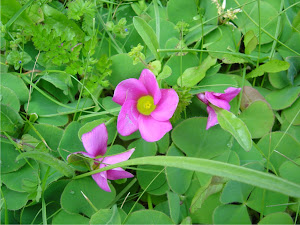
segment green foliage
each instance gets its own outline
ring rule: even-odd
[[[126,22],[127,24],[126,18],[123,18],[119,20],[117,24],[115,24],[111,21],[107,22],[106,25],[107,30],[112,32],[112,33],[118,37],[123,38],[125,38],[128,34],[128,29],[126,27]]]
[[[88,97],[92,94],[95,96],[99,96],[100,93],[103,88],[107,88],[109,86],[109,82],[106,78],[111,75],[112,72],[111,67],[112,63],[110,59],[105,55],[102,55],[96,64],[95,63],[94,69],[92,73],[88,75],[86,82],[86,88],[83,93],[84,96]],[[87,89],[88,90],[90,91],[88,93]]]
[[[22,64],[23,65],[24,65],[31,61],[31,57],[25,52],[19,52],[15,50],[13,50],[8,54],[7,59],[6,58],[8,64],[13,65],[15,70],[18,70]]]
[[[133,64],[136,65],[137,63],[145,60],[145,56],[142,52],[142,51],[144,48],[145,47],[140,44],[139,43],[136,47],[132,48],[132,49],[128,54],[133,60]]]
[[[175,112],[172,118],[170,119],[174,122],[175,122],[180,119],[182,115],[181,115],[185,110],[187,106],[191,103],[191,100],[193,96],[190,93],[190,88],[188,87],[177,87],[175,86],[174,88],[177,93],[179,97],[179,102]]]
[[[259,1],[182,0],[126,1],[75,0],[70,1],[46,0],[1,0],[0,40],[1,52],[0,58],[1,164],[1,224],[200,224],[274,224],[299,224],[300,113],[299,108],[300,64],[299,5],[296,0],[282,1],[263,0]],[[141,72],[145,67],[155,74],[159,88],[168,89],[173,88],[179,96],[179,103],[170,121],[173,128],[156,142],[146,142],[137,131],[127,137],[118,133],[118,116],[122,107],[113,101],[114,90],[119,83],[127,79],[139,79]],[[107,155],[114,155],[135,148],[130,160],[102,168],[104,170],[121,167],[135,177],[108,181],[112,192],[104,192],[90,175],[100,171],[90,171],[95,160],[73,153],[86,151],[81,139],[83,134],[90,131],[101,123],[106,123],[108,135]],[[208,92],[223,93],[229,87],[241,88],[241,93],[230,102],[230,111],[216,109],[218,124],[206,130],[208,117],[205,104],[197,98],[196,94]],[[164,107],[164,95],[161,103],[155,107]],[[133,97],[126,93],[125,99]]]

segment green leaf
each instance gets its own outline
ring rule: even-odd
[[[172,75],[167,78],[164,80],[168,85],[172,86],[177,84],[177,81],[178,79],[182,74],[185,70],[191,67],[195,67],[199,65],[199,60],[197,56],[193,54],[189,53],[183,56],[181,56],[173,55],[166,63],[171,69],[172,67]]]
[[[270,104],[273,110],[279,110],[284,109],[290,107],[298,98],[299,93],[300,95],[300,88],[299,86],[297,87],[290,86],[285,88],[284,89],[272,91],[270,94],[266,95],[266,99]]]
[[[38,122],[40,123],[44,123],[52,125],[60,126],[65,125],[68,121],[68,116],[66,115],[59,115],[57,110],[58,110],[59,105],[58,105],[54,102],[50,100],[36,90],[35,89],[31,95],[31,99],[29,103],[29,105],[27,104],[24,105],[25,110],[26,110],[28,105],[28,110],[27,112],[28,114],[35,113],[39,115]]]
[[[28,193],[17,192],[9,189],[4,186],[2,186],[1,189],[3,196],[4,197],[6,206],[8,210],[16,210],[20,209],[25,206],[28,200],[27,197],[28,197]],[[2,202],[2,199],[1,200]]]
[[[180,225],[184,225],[184,224],[188,225],[192,225],[192,221],[191,217],[187,216],[189,217],[184,218],[181,222]]]
[[[287,77],[291,84],[294,84],[294,80],[300,70],[300,58],[299,56],[295,57],[291,56],[292,57],[287,57],[286,60],[290,65],[290,68],[289,66]],[[298,15],[300,15],[299,13]]]
[[[217,59],[209,56],[207,56],[207,58],[202,62],[200,66],[196,67],[192,67],[185,70],[181,76],[177,79],[177,83],[179,86],[192,87],[202,80],[205,76],[207,70],[212,67],[216,63]]]
[[[8,88],[4,86],[0,85],[0,102],[5,105],[9,106],[14,110],[17,112],[20,110],[20,102],[15,92],[9,88]]]
[[[1,18],[3,21],[10,20],[5,24],[7,27],[8,28],[9,27],[14,23],[25,27],[27,25],[32,25],[32,22],[25,12],[26,8],[30,6],[34,0],[31,0],[26,3],[22,8],[20,4],[20,3],[15,0],[5,0],[1,1],[1,7],[2,11]]]
[[[258,67],[252,71],[248,74],[246,76],[247,79],[256,77],[261,76],[265,73],[274,73],[287,70],[288,69],[290,65],[288,62],[275,59],[273,60],[271,60],[264,64]]]
[[[293,138],[293,137],[288,134],[281,132],[273,132],[270,134],[266,135],[262,138],[260,140],[257,144],[260,149],[265,155],[265,157],[269,159],[269,161],[273,167],[269,167],[272,171],[276,171],[277,173],[280,166],[285,162],[289,160],[285,157],[287,157],[292,160],[294,160],[300,157],[300,143]]]
[[[172,75],[172,69],[167,65],[165,65],[161,73],[157,76],[157,80],[162,80],[167,78]]]
[[[252,192],[248,200],[247,201],[247,206],[253,209],[258,212],[263,213],[263,215],[267,215],[271,213],[277,212],[281,212],[285,211],[287,207],[287,203],[289,202],[289,198],[286,194],[282,193],[282,194],[271,191],[265,190],[259,188],[255,188]],[[264,201],[261,200],[264,199]]]
[[[60,212],[53,217],[52,224],[59,224],[57,225],[64,224],[89,224],[89,219],[79,214],[70,213],[66,212],[68,211],[62,210]]]
[[[216,208],[214,212],[213,217],[214,224],[252,224],[250,218],[248,214],[247,207],[244,205],[234,205],[228,204],[230,205],[222,205]]]
[[[110,209],[101,209],[97,212],[94,214],[92,216],[90,220],[89,224],[121,224],[121,219],[119,214],[118,209],[116,205],[115,205]]]
[[[14,191],[21,192],[25,192],[24,188],[23,187],[23,181],[25,180],[29,181],[29,180],[37,185],[38,185],[38,170],[39,168],[38,163],[32,160],[28,160],[29,163],[25,164],[23,167],[18,170],[14,172],[3,174],[2,173],[1,179],[2,177],[2,182],[10,189]]]
[[[158,211],[152,210],[139,210],[129,215],[128,219],[127,220],[124,224],[174,224],[174,222],[167,216],[163,213]]]
[[[210,51],[209,54],[213,57],[215,57],[222,60],[226,55],[230,55],[230,53],[234,53],[238,52],[237,49],[239,49],[238,43],[240,42],[241,37],[241,33],[239,29],[235,28],[230,25],[223,25],[217,27],[219,28],[209,33],[205,38],[205,44],[206,48]],[[225,53],[218,53],[213,51],[221,51]],[[233,57],[231,58],[235,60],[237,59]],[[211,6],[215,8],[215,5]]]
[[[158,152],[161,154],[165,154],[167,151],[169,147],[170,141],[170,137],[169,133],[166,133],[160,140],[156,142],[158,150]]]
[[[1,172],[2,174],[12,172],[17,170],[25,164],[26,162],[27,161],[23,160],[16,161],[16,158],[19,154],[20,153],[16,150],[14,145],[7,143],[5,143],[1,141],[0,143],[1,147]]]
[[[253,30],[249,30],[245,35],[244,37],[245,53],[246,54],[251,54],[251,53],[256,47],[258,43],[258,40]]]
[[[260,21],[260,26],[275,38],[276,31],[278,14],[278,10],[274,8],[274,1],[270,2],[263,1],[260,5],[256,2],[249,4],[244,5],[241,1],[239,1],[240,5],[237,4],[237,1],[229,6],[233,8],[237,7],[242,8],[243,12],[237,14],[237,18],[233,21],[238,27],[238,29],[242,31],[244,35],[251,30],[258,36],[259,32],[259,28],[258,25]],[[264,32],[261,32],[261,39],[260,37],[261,44],[269,43],[274,40]],[[245,12],[254,20],[256,24],[250,21],[244,12]]]
[[[116,103],[113,100],[112,102],[112,97],[110,96],[108,96],[102,99],[102,103],[104,110],[109,111],[110,109],[114,109],[120,106],[120,105]],[[117,116],[118,116],[119,112],[115,112],[111,113],[112,115]]]
[[[53,125],[45,124],[35,124],[34,127],[37,130],[31,129],[29,130],[28,134],[34,137],[39,140],[40,140],[43,138],[47,144],[51,149],[51,151],[50,153],[55,156],[58,156],[58,151],[57,151],[59,143],[63,134],[63,130],[60,128]],[[39,135],[35,132],[37,131],[40,135]]]
[[[258,171],[244,167],[212,160],[192,157],[164,156],[151,156],[149,157],[145,157],[133,159],[128,160],[123,162],[108,166],[102,169],[97,170],[84,174],[80,175],[75,178],[76,179],[87,176],[93,174],[119,167],[123,167],[133,165],[155,165],[169,167],[173,167],[195,171],[206,173],[211,175],[224,177],[230,179],[248,184],[294,197],[299,198],[300,196],[299,189],[300,185],[293,183],[278,177],[274,175]]]
[[[31,151],[32,152],[27,152],[20,154],[17,158],[17,160],[24,158],[31,158],[42,162],[52,167],[61,173],[68,177],[70,177],[74,176],[74,170],[64,162],[58,159],[47,153],[43,152]]]
[[[135,148],[135,150],[131,156],[131,159],[146,156],[153,156],[156,154],[157,150],[157,146],[155,142],[148,142],[141,138],[131,143],[128,147],[128,149]]]
[[[160,172],[164,168],[160,166],[146,165],[139,165],[138,168],[137,174],[137,178],[141,188],[145,190],[149,184],[151,184],[150,185],[146,191],[150,194],[157,195],[162,195],[166,193],[168,189],[168,185],[166,181],[166,176],[164,171]]]
[[[278,213],[273,213],[268,215],[258,222],[258,224],[294,224],[293,220],[289,214],[284,212],[276,212]]]
[[[1,129],[0,129],[2,132],[4,131],[10,134],[13,134],[17,132],[23,125],[23,121],[19,114],[14,109],[9,106],[5,105],[1,103],[0,105],[1,115]]]
[[[124,53],[125,54],[118,54],[111,57],[112,63],[112,64],[111,68],[112,72],[111,76],[108,77],[108,79],[113,86],[117,86],[120,82],[126,79],[133,78],[139,78],[141,72],[144,68],[143,64],[139,62],[138,64],[134,65],[133,66],[133,61],[131,57]]]
[[[40,78],[44,80],[45,80],[52,84],[57,88],[63,91],[64,94],[67,95],[69,90],[69,88],[72,84],[71,77],[70,78],[69,74],[61,73],[53,73],[49,74],[47,73]]]
[[[139,17],[135,17],[134,16],[133,21],[134,26],[141,37],[152,53],[155,57],[155,58],[159,60],[160,58],[159,54],[157,51],[158,48],[159,50],[159,43],[158,43],[156,35],[153,29],[148,25],[146,21]]]
[[[107,207],[115,198],[116,192],[112,185],[109,185],[111,189],[111,192],[107,192],[101,189],[94,180],[90,177],[86,177],[86,178],[78,180],[74,180],[69,183],[65,188],[61,196],[61,205],[63,209],[70,213],[84,214],[90,218],[95,212],[95,211],[82,194],[86,196],[97,209],[103,209]]]
[[[73,113],[77,110],[79,111],[91,108],[91,107],[94,103],[92,99],[88,98],[81,98],[79,102],[79,100],[76,100],[73,102],[66,104],[67,107],[60,106],[57,108],[57,112],[62,113]]]
[[[245,203],[247,200],[249,195],[253,189],[253,186],[246,184],[234,181],[231,181],[227,182],[222,192],[220,200],[223,204],[234,203],[234,202]]]
[[[212,195],[221,191],[223,187],[223,184],[210,184],[210,181],[207,185],[203,186],[201,186],[195,194],[192,200],[190,208],[191,213],[193,213],[195,212],[202,207],[202,205],[207,198]]]
[[[61,12],[52,7],[47,4],[43,4],[41,8],[42,8],[45,18],[45,20],[52,24],[53,25],[55,25],[56,29],[64,31],[67,28],[72,31],[78,36],[79,40],[83,39],[85,35],[83,31],[81,29],[74,21],[70,20]]]
[[[9,88],[15,92],[18,97],[18,98],[22,104],[26,103],[28,101],[29,95],[29,91],[27,87],[21,78],[15,75],[14,75],[7,73],[0,73],[0,77],[1,85],[5,86],[5,87]]]
[[[300,125],[300,112],[299,114],[300,108],[300,98],[298,98],[293,104],[292,106],[282,111],[282,113],[288,122],[293,124],[294,125]]]
[[[171,219],[177,224],[179,223],[180,209],[180,199],[178,195],[172,192],[168,191],[167,194],[168,201],[170,213]]]
[[[192,217],[193,224],[213,224],[213,214],[216,208],[221,204],[219,200],[220,196],[220,192],[219,192],[208,197],[204,202],[202,207],[195,212],[196,213],[191,214],[191,219]]]
[[[192,44],[192,43],[200,41],[202,38],[203,37],[211,32],[217,28],[217,26],[213,25],[204,25],[203,28],[203,34],[202,31],[202,27],[199,27],[190,31],[189,32],[184,38],[185,43],[188,45]]]
[[[169,186],[171,190],[178,194],[184,194],[187,190],[189,187],[194,173],[193,171],[185,170],[178,168],[171,167],[167,167],[166,170],[166,175]],[[173,144],[172,144],[169,149],[167,155],[168,156],[184,156],[184,154]]]
[[[170,38],[171,37],[180,39],[179,38],[180,36],[179,31],[176,27],[175,24],[165,19],[160,19],[158,24],[160,28],[160,35],[159,37],[157,36],[159,43],[160,48],[165,48],[167,42]],[[156,30],[157,23],[156,19],[152,19],[149,23],[153,30]],[[163,55],[167,53],[165,53],[160,54]],[[156,35],[158,35],[157,33]]]
[[[11,65],[14,65],[14,69],[17,70],[20,68],[20,65],[24,65],[30,62],[31,60],[31,58],[29,54],[23,51],[24,52],[19,52],[15,50],[14,50],[10,52],[7,57],[7,63]]]
[[[275,117],[271,108],[268,104],[262,101],[256,101],[251,104],[241,113],[239,117],[245,124],[249,130],[251,134],[252,138],[260,138],[271,131],[274,123]]]
[[[169,2],[168,0],[167,9],[168,19],[175,24],[180,21],[183,21],[187,23],[192,23],[193,21],[193,17],[197,16],[197,7],[196,3],[192,0],[185,0],[184,2],[180,0],[170,0]]]
[[[237,63],[240,64],[248,62],[244,59],[244,57],[237,56],[229,54],[224,54],[221,60],[222,60],[223,63],[228,64],[233,64]]]
[[[300,184],[300,158],[299,158],[293,161],[287,161],[282,164],[279,168],[279,173],[281,177],[286,179],[292,182],[296,182],[296,183]]]
[[[61,156],[64,160],[66,160],[68,155],[75,152],[81,151],[85,151],[85,150],[81,141],[78,136],[78,132],[82,125],[78,122],[74,121],[70,123],[65,129],[58,147],[58,151]]]
[[[202,81],[190,91],[191,94],[196,94],[207,91],[220,93],[222,92],[229,87],[235,87],[237,86],[237,82],[236,81],[233,77],[226,74],[222,74],[218,73],[216,74],[206,75]]]
[[[175,145],[183,151],[186,155],[190,157],[207,158],[209,159],[217,156],[221,154],[228,149],[228,144],[230,140],[231,136],[228,132],[224,131],[220,126],[216,126],[211,129],[207,130],[206,129],[207,118],[203,118],[193,118],[187,119],[182,122],[175,127],[172,132],[172,139]]]
[[[28,16],[33,22],[33,23],[37,24],[43,22],[44,20],[44,15],[39,4],[32,4],[34,5],[30,5],[32,6],[28,8],[27,12],[26,12]]]
[[[252,138],[250,133],[247,127],[243,121],[235,116],[234,114],[226,110],[222,109],[217,109],[217,113],[218,121],[221,127],[225,130],[231,133],[238,142],[244,149],[246,151],[250,151],[252,147]]]

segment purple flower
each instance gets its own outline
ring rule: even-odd
[[[91,131],[82,135],[82,139],[83,145],[86,151],[87,152],[76,152],[71,154],[76,154],[80,153],[85,156],[94,160],[94,162],[91,166],[91,169],[94,170],[105,167],[108,165],[115,164],[124,161],[128,160],[134,151],[136,149],[131,149],[125,152],[115,155],[103,157],[98,156],[104,156],[106,152],[107,148],[107,144],[108,136],[106,127],[104,123],[102,123]],[[133,176],[132,174],[126,171],[119,167],[111,170],[105,171],[98,173],[92,175],[92,177],[101,189],[108,192],[111,192],[110,188],[108,184],[107,179],[112,180],[127,178],[132,178]]]
[[[208,119],[206,129],[207,130],[211,127],[217,124],[218,124],[216,111],[209,105],[213,105],[226,110],[228,111],[230,110],[230,106],[229,102],[240,93],[241,88],[237,88],[229,87],[224,92],[226,93],[219,93],[211,92],[199,93],[197,96],[201,101],[207,105]]]
[[[149,142],[159,141],[164,135],[172,129],[172,126],[169,120],[173,115],[179,100],[178,96],[175,90],[171,89],[159,89],[159,87],[154,74],[149,69],[144,69],[141,74],[139,79],[132,78],[125,80],[118,84],[114,92],[113,101],[122,106],[117,122],[117,129],[120,134],[124,136],[129,135],[138,130],[139,130],[143,139]]]

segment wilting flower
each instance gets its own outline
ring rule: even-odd
[[[78,154],[80,153],[85,156],[94,160],[94,162],[91,166],[91,169],[94,170],[105,167],[108,165],[115,164],[124,161],[128,160],[134,151],[134,149],[131,149],[125,152],[115,155],[100,157],[105,155],[107,149],[107,145],[108,135],[106,127],[104,123],[102,123],[91,131],[82,135],[82,139],[83,145],[86,151],[87,152],[76,152],[71,154]],[[119,168],[112,169],[107,171],[100,172],[92,175],[92,177],[98,185],[99,187],[108,192],[111,192],[110,188],[108,184],[107,179],[112,180],[127,178],[132,178],[133,176],[132,174],[126,171],[119,167]]]
[[[226,110],[228,111],[230,110],[230,106],[229,102],[240,93],[241,88],[237,88],[229,87],[224,92],[226,93],[219,93],[211,92],[199,93],[197,96],[201,101],[207,105],[208,119],[206,128],[207,130],[211,127],[217,124],[218,124],[216,111],[209,105],[213,105]]]
[[[149,142],[159,141],[164,135],[172,129],[172,125],[169,121],[176,109],[179,99],[175,90],[171,89],[159,89],[159,87],[154,74],[149,69],[144,69],[141,74],[139,79],[132,78],[125,80],[118,84],[114,92],[113,101],[122,106],[117,122],[117,129],[120,134],[124,136],[129,135],[138,130],[140,131],[142,138]]]

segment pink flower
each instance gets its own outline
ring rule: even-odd
[[[154,74],[149,69],[144,69],[141,74],[139,80],[132,78],[125,80],[118,84],[114,92],[113,101],[122,106],[117,122],[117,129],[120,134],[124,136],[129,135],[138,130],[139,130],[143,139],[149,142],[159,141],[164,135],[172,129],[172,125],[169,121],[176,109],[179,99],[177,93],[172,89],[159,89],[159,87]]]
[[[108,136],[106,127],[104,123],[102,123],[91,131],[82,135],[82,140],[84,148],[85,148],[86,152],[76,152],[71,154],[76,154],[80,153],[89,158],[92,158],[94,161],[93,165],[91,165],[91,169],[94,170],[105,167],[108,165],[115,164],[124,161],[128,160],[134,151],[136,149],[131,149],[125,152],[116,155],[108,156],[100,158],[97,156],[104,156],[106,152],[107,148],[107,144]],[[92,177],[101,189],[102,188],[104,191],[111,192],[110,188],[108,184],[107,179],[112,180],[127,178],[132,178],[133,176],[132,174],[126,171],[119,167],[111,170],[105,171],[98,173],[92,175]]]
[[[220,108],[224,109],[228,111],[230,110],[230,106],[229,102],[240,93],[241,88],[237,88],[229,87],[224,92],[226,93],[219,93],[211,92],[199,93],[197,96],[201,101],[207,105],[208,119],[206,128],[207,130],[211,127],[217,124],[218,124],[217,117],[217,115],[215,111],[210,105],[211,104]]]

